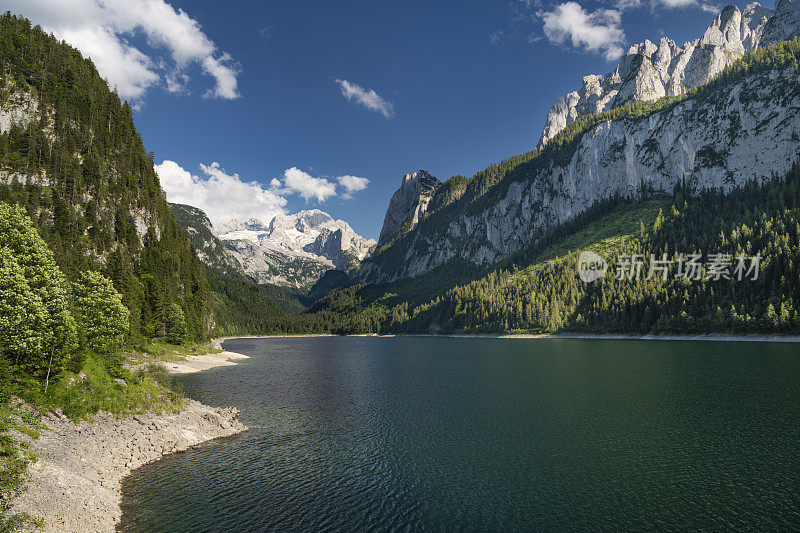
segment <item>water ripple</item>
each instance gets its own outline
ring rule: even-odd
[[[800,428],[800,355],[796,346],[777,344],[551,340],[327,338],[229,341],[226,348],[253,356],[241,364],[182,378],[188,394],[208,404],[237,405],[251,431],[230,439],[213,442],[137,470],[123,486],[123,531],[312,531],[661,530],[797,530],[800,526]]]

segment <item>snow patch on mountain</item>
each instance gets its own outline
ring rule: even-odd
[[[302,211],[292,215],[277,215],[267,223],[254,218],[244,221],[232,221],[214,228],[214,232],[232,255],[238,259],[247,274],[258,282],[288,286],[301,290],[308,290],[328,269],[352,270],[375,249],[376,243],[373,239],[366,239],[357,234],[347,222],[335,219],[328,213],[316,209]]]

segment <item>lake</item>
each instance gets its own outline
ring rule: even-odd
[[[123,531],[287,531],[572,530],[585,528],[619,530],[798,530],[800,517],[800,345],[784,343],[548,339],[320,337],[232,340],[224,348],[253,356],[234,367],[223,367],[180,378],[188,396],[213,406],[237,405],[250,432],[171,456],[135,471],[123,484]]]

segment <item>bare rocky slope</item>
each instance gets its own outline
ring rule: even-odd
[[[620,196],[636,196],[646,190],[670,192],[679,184],[697,189],[718,188],[727,191],[752,179],[762,181],[785,174],[797,160],[800,137],[800,75],[793,66],[758,71],[692,93],[682,99],[652,104],[653,110],[618,118],[610,117],[576,135],[573,140],[520,156],[486,170],[498,177],[484,189],[476,176],[467,187],[469,194],[444,209],[429,211],[414,229],[365,261],[357,276],[361,281],[385,283],[422,275],[456,260],[486,268],[529,244],[549,229],[574,218],[598,201]],[[781,35],[770,22],[781,16],[780,27],[795,32],[800,10],[797,0],[780,1],[776,13],[763,27],[773,40],[791,39],[795,34]],[[717,20],[717,30],[725,36],[743,25],[740,12],[729,6]],[[746,13],[761,13],[752,4]]]

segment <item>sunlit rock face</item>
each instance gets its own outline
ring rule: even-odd
[[[398,190],[392,196],[387,210],[378,243],[379,247],[389,242],[398,234],[405,224],[408,224],[407,230],[413,228],[425,212],[429,203],[435,192],[441,184],[439,180],[423,170],[405,175]]]
[[[381,253],[367,260],[359,272],[359,278],[373,282],[389,282],[425,273],[454,259],[466,260],[480,266],[488,266],[529,244],[543,231],[573,218],[597,201],[619,195],[634,196],[646,188],[671,194],[676,184],[683,183],[696,189],[711,188],[729,190],[750,180],[764,181],[785,174],[797,160],[800,137],[800,75],[792,68],[752,74],[701,95],[695,96],[641,118],[602,122],[581,136],[573,153],[540,167],[525,178],[508,184],[499,200],[478,211],[465,206],[444,222],[437,220],[435,225],[423,220],[416,229],[393,244],[391,257],[403,260],[381,261]]]
[[[587,114],[597,113],[635,101],[652,101],[665,96],[676,96],[707,82],[727,66],[758,46],[763,40],[767,42],[784,40],[798,33],[797,0],[783,0],[774,12],[755,3],[750,4],[742,11],[732,5],[725,8],[708,28],[702,37],[679,46],[672,40],[663,37],[657,44],[647,41],[632,46],[613,72],[603,75],[585,75],[581,88],[557,100],[548,114],[538,147],[542,147],[570,123]]]
[[[277,215],[268,224],[256,219],[244,221],[233,221],[215,228],[215,232],[230,253],[240,262],[246,274],[258,282],[287,286],[307,291],[328,269],[352,270],[375,248],[376,241],[359,236],[344,220],[336,220],[329,214],[316,209],[303,211],[292,215]]]

